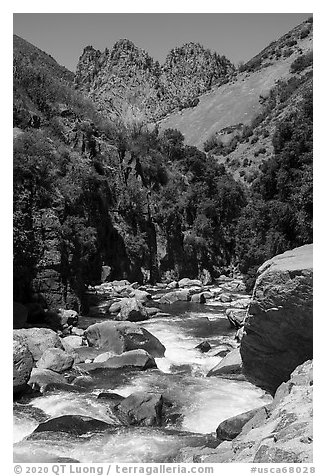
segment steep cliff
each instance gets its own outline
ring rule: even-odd
[[[282,382],[288,380],[290,374],[296,366],[313,357],[313,348],[313,248],[312,244],[303,246],[276,256],[266,262],[259,268],[256,282],[244,329],[244,334],[241,344],[241,353],[245,374],[256,383],[274,392]]]

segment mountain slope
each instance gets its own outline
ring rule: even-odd
[[[261,97],[265,97],[278,80],[287,78],[291,75],[290,66],[297,57],[312,49],[312,23],[308,20],[265,48],[262,52],[240,68],[236,76],[230,79],[228,83],[221,86],[215,86],[212,91],[200,96],[198,105],[193,108],[171,114],[159,122],[160,129],[174,128],[180,130],[184,136],[187,144],[202,148],[205,141],[220,130],[240,123],[247,124],[261,111]]]

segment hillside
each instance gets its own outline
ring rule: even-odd
[[[200,97],[198,105],[190,109],[186,109],[169,115],[159,122],[160,129],[175,128],[181,131],[187,144],[196,146],[202,149],[205,142],[212,136],[225,128],[239,124],[249,124],[252,120],[262,109],[262,101],[279,80],[286,80],[292,75],[290,67],[294,60],[312,49],[312,23],[308,20],[270,45],[245,65],[242,65],[235,76],[231,78],[229,82],[221,86],[216,86],[210,91]]]
[[[289,69],[289,80],[278,84],[260,98],[260,114],[250,125],[241,124],[240,112],[257,93],[248,86],[272,83],[272,66],[263,67],[266,53],[244,66],[233,80],[233,69],[227,60],[192,43],[172,51],[158,78],[171,94],[166,101],[154,101],[154,107],[171,107],[173,97],[211,87],[214,81],[228,82],[204,97],[203,101],[229,89],[228,102],[234,87],[252,93],[239,97],[233,123],[204,143],[207,154],[188,144],[179,130],[150,127],[145,123],[141,101],[147,101],[153,83],[149,82],[147,91],[143,86],[146,75],[154,81],[152,72],[159,67],[127,40],[120,41],[111,52],[100,53],[90,47],[86,48],[76,78],[48,55],[19,38],[15,38],[14,67],[14,291],[17,301],[29,302],[35,292],[46,297],[48,305],[81,307],[87,285],[100,282],[102,265],[110,269],[110,278],[152,283],[185,277],[209,276],[213,279],[222,274],[231,274],[237,269],[248,275],[248,287],[258,266],[265,260],[292,247],[312,242],[312,56],[307,49],[311,44],[311,25],[309,21],[293,30],[286,39],[270,47],[276,56],[282,56],[277,71]],[[125,92],[115,104],[116,112],[109,119],[100,101],[91,101],[89,93],[96,84],[110,95],[107,80],[108,71],[115,81],[110,101],[120,90]],[[253,175],[250,170],[262,162],[262,141],[269,140],[271,157],[263,162],[262,174]],[[245,148],[258,160],[250,165],[248,158],[233,156]],[[284,56],[285,44],[291,44],[294,50]],[[144,96],[131,97],[139,88],[144,90]],[[135,74],[127,73],[130,63]],[[198,74],[191,78],[196,67]],[[240,175],[244,182],[235,180]]]
[[[171,111],[192,107],[198,102],[198,96],[212,87],[224,81],[234,73],[234,66],[224,57],[203,48],[199,43],[189,43],[174,49],[168,54],[165,62],[162,66],[151,58],[146,51],[139,48],[126,38],[114,44],[111,50],[105,49],[102,53],[91,46],[85,48],[78,62],[75,80],[76,87],[93,100],[101,111],[112,118],[120,118],[125,124],[135,119],[146,122],[160,118]]]

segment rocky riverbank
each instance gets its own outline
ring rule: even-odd
[[[16,450],[30,452],[30,446],[51,433],[66,432],[68,439],[77,438],[74,444],[78,447],[78,436],[87,434],[92,438],[106,438],[128,428],[158,428],[170,448],[171,430],[176,449],[151,458],[158,462],[169,461],[218,462],[234,461],[285,462],[307,462],[312,460],[312,432],[311,423],[312,401],[312,362],[307,362],[294,370],[286,358],[282,368],[276,352],[276,362],[283,383],[287,372],[292,373],[289,381],[277,387],[273,401],[266,395],[260,405],[256,397],[227,410],[223,421],[223,407],[214,405],[214,399],[229,404],[233,397],[219,395],[218,388],[243,389],[258,396],[259,389],[250,385],[246,380],[256,380],[256,374],[269,376],[273,374],[260,368],[263,358],[259,359],[256,372],[252,372],[247,350],[249,338],[252,348],[259,349],[255,339],[262,336],[258,314],[253,314],[259,298],[276,295],[276,285],[279,292],[278,310],[268,311],[262,320],[265,339],[269,339],[266,328],[272,333],[276,322],[280,333],[280,322],[290,323],[291,305],[297,286],[306,286],[307,306],[300,300],[300,309],[305,309],[305,322],[310,324],[308,295],[310,291],[308,284],[312,271],[310,267],[304,272],[304,265],[308,262],[305,257],[295,266],[296,256],[304,257],[310,249],[303,247],[276,258],[261,267],[252,299],[246,295],[241,277],[233,279],[222,276],[218,282],[210,285],[186,278],[179,281],[153,286],[140,286],[125,280],[112,282],[89,288],[90,316],[80,316],[70,310],[46,310],[38,322],[30,324],[28,311],[20,304],[15,306],[16,321],[24,324],[14,331],[14,394],[16,410],[33,413],[31,429]],[[208,420],[212,421],[212,414],[221,415],[216,420],[217,434],[211,434],[212,427],[201,436],[194,434],[185,409],[194,404],[193,414],[205,415],[197,407],[205,396],[212,404]],[[62,412],[55,412],[45,404],[49,401],[56,401],[57,395],[66,409]],[[173,349],[180,333],[184,331],[185,359],[180,358],[180,348]],[[69,402],[73,399],[78,403],[79,394],[84,395],[88,403],[75,404],[72,412]],[[45,414],[35,413],[35,403],[39,409],[45,408]],[[250,332],[253,319],[255,324],[255,333]],[[189,388],[192,400],[185,400]],[[266,315],[273,317],[267,326]],[[273,362],[273,350],[267,365]],[[136,461],[130,454],[129,461]]]

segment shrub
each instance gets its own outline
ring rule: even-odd
[[[297,73],[302,71],[313,64],[313,55],[312,51],[310,51],[304,55],[299,56],[291,65],[290,70],[293,73]]]

